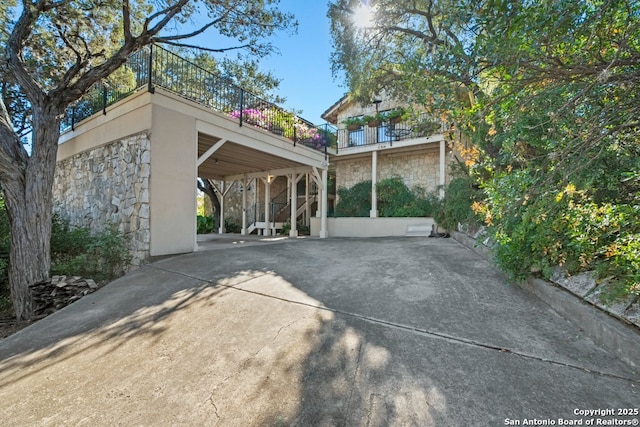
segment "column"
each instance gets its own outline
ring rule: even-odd
[[[220,205],[219,232],[219,234],[224,234],[225,232],[224,215],[224,202],[226,191],[226,181],[222,180],[222,185],[219,192],[218,193]]]
[[[247,179],[246,177],[242,179],[242,220],[241,236],[242,235],[246,235],[247,233]]]
[[[269,225],[270,220],[269,216],[270,212],[270,191],[271,177],[267,176],[266,180],[264,180],[265,186],[265,225],[263,235],[266,236],[270,236],[270,223]]]
[[[440,187],[439,192],[440,198],[444,198],[445,192],[446,177],[445,158],[446,154],[445,149],[445,141],[441,139],[440,143],[440,147],[439,162],[440,160],[439,169],[439,183]]]
[[[377,218],[378,214],[377,209],[377,193],[376,189],[377,177],[377,151],[373,150],[372,153],[372,158],[371,165],[372,175],[371,182],[372,180],[371,199],[371,203],[370,218]]]
[[[297,222],[297,190],[298,174],[294,172],[291,176],[291,183],[290,181],[291,189],[291,219],[290,217],[291,226],[289,234],[290,237],[298,237]]]
[[[310,227],[311,208],[310,203],[310,191],[311,187],[310,182],[310,178],[309,173],[305,173],[305,206],[306,210],[305,219],[305,226]]]
[[[321,222],[321,226],[319,236],[321,238],[327,238],[328,236],[327,220],[328,190],[328,169],[322,169],[322,199]]]

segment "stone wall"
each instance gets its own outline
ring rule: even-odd
[[[89,228],[93,232],[101,231],[114,224],[124,236],[132,257],[132,266],[136,266],[149,257],[150,241],[149,189],[150,167],[150,140],[148,134],[142,133],[84,152],[58,162],[54,182],[54,210],[63,218],[69,220],[72,225]]]
[[[439,152],[434,150],[427,150],[398,153],[393,153],[390,149],[388,153],[378,152],[377,171],[377,181],[396,176],[400,176],[409,188],[419,186],[430,192],[436,192],[440,181],[439,162]],[[349,188],[362,181],[371,180],[371,155],[365,157],[336,159],[336,182],[337,188]]]

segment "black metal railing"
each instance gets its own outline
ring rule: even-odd
[[[330,125],[315,126],[310,122],[234,84],[231,79],[205,69],[170,51],[155,45],[151,45],[131,55],[121,71],[124,78],[119,80],[117,87],[113,87],[103,82],[97,84],[79,101],[69,108],[61,126],[61,132],[73,129],[77,123],[99,112],[106,113],[109,106],[124,98],[145,88],[151,92],[158,87],[208,107],[238,121],[239,126],[249,125],[263,129],[291,140],[294,145],[299,144],[327,153],[327,148],[337,148],[337,129]]]
[[[445,124],[439,119],[435,119],[425,113],[423,113],[409,120],[401,122],[393,122],[389,121],[383,122],[378,126],[371,127],[366,125],[350,130],[346,128],[337,130],[338,139],[337,150],[353,147],[385,143],[394,144],[392,142],[431,136],[443,132]]]

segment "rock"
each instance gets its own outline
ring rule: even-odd
[[[54,312],[62,308],[99,289],[99,285],[92,279],[87,279],[77,276],[70,277],[64,276],[53,276],[50,280],[31,285],[30,288],[34,302],[34,312],[36,316],[45,316]]]

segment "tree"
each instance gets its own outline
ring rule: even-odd
[[[573,271],[591,268],[622,283],[627,292],[640,293],[640,274],[637,263],[638,246],[628,242],[640,240],[640,223],[637,207],[640,201],[640,149],[637,136],[640,128],[640,4],[626,0],[509,1],[503,0],[335,0],[329,8],[335,50],[332,60],[335,73],[344,72],[354,98],[367,103],[381,91],[420,104],[450,119],[476,144],[466,161],[484,193],[484,200],[475,204],[476,211],[484,215],[488,226],[499,244],[498,260],[518,278],[533,270],[548,270],[552,265],[565,264]],[[353,18],[362,2],[372,9],[373,17],[366,25],[357,25]],[[586,206],[601,216],[588,219]]]
[[[228,49],[242,48],[257,56],[268,54],[273,48],[262,41],[265,37],[294,25],[293,17],[277,10],[277,0],[208,0],[204,2],[173,0],[168,2],[116,0],[97,1],[91,0],[24,0],[18,8],[12,8],[4,3],[0,23],[4,50],[2,54],[11,88],[4,85],[0,105],[0,179],[11,229],[11,242],[9,279],[13,304],[18,319],[28,319],[33,315],[29,285],[47,279],[50,266],[50,244],[52,205],[52,189],[60,124],[66,108],[81,97],[96,83],[112,74],[125,62],[130,54],[151,43],[180,44],[184,40],[208,30],[216,30],[222,35],[238,41],[239,45]],[[180,32],[180,25],[195,15],[206,16],[207,21],[198,29]],[[23,120],[32,128],[31,153],[25,149],[18,131]],[[21,96],[28,111],[14,113],[12,104],[6,104],[4,100],[11,99],[11,91]]]

